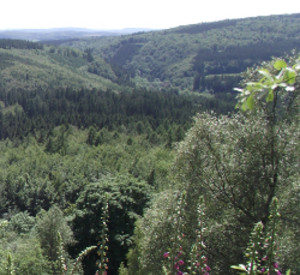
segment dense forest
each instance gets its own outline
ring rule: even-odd
[[[300,33],[300,16],[296,14],[221,21],[185,26],[167,30],[119,36],[94,37],[34,42],[23,40],[0,39],[0,274],[61,275],[102,274],[138,275],[151,274],[299,274],[300,213],[299,186],[300,141],[299,92],[300,58],[298,53]]]
[[[300,14],[273,16],[221,21],[184,26],[166,30],[133,34],[129,36],[111,37],[99,37],[84,39],[73,39],[69,41],[52,41],[54,43],[84,50],[90,49],[95,56],[99,56],[109,63],[117,74],[126,73],[136,85],[150,88],[178,87],[182,90],[216,93],[221,92],[231,92],[233,87],[237,86],[240,80],[240,73],[250,67],[263,61],[270,60],[272,56],[280,57],[294,49],[299,49],[300,26]]]

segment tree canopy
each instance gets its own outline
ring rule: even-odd
[[[178,144],[174,166],[176,192],[182,194],[184,202],[179,204],[182,211],[178,211],[178,195],[172,189],[160,194],[158,199],[154,200],[152,206],[141,220],[136,231],[137,245],[130,255],[129,262],[135,269],[137,265],[143,274],[162,273],[163,254],[179,246],[174,236],[188,236],[179,242],[184,252],[184,263],[191,261],[189,254],[197,239],[198,217],[198,207],[204,208],[205,215],[201,216],[205,229],[202,237],[205,244],[204,252],[208,260],[209,265],[216,274],[233,273],[229,266],[243,261],[243,254],[249,241],[249,237],[255,224],[259,222],[267,226],[271,212],[271,203],[276,196],[279,200],[279,212],[285,213],[280,218],[279,238],[281,259],[280,264],[285,269],[291,268],[296,275],[299,270],[297,255],[299,251],[291,243],[291,239],[297,242],[298,229],[296,229],[295,216],[299,217],[299,208],[288,213],[286,208],[290,201],[295,201],[299,193],[299,81],[299,59],[292,58],[289,63],[282,60],[275,60],[254,71],[249,71],[246,87],[241,90],[239,105],[241,109],[237,114],[228,116],[212,114],[201,114],[195,117],[194,126],[188,131],[184,140]],[[170,226],[172,221],[181,225]],[[188,271],[186,263],[182,270]],[[162,246],[159,235],[164,241]],[[134,272],[129,266],[130,274]]]

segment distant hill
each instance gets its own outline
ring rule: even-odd
[[[289,53],[294,49],[300,49],[300,14],[280,15],[231,20],[225,20],[217,22],[188,25],[166,30],[134,34],[116,37],[96,37],[57,42],[58,44],[83,50],[88,49],[93,50],[93,55],[103,57],[112,67],[116,75],[130,77],[136,85],[151,88],[175,87],[180,89],[214,93],[229,91],[238,84],[241,72],[245,71],[247,67],[257,64],[274,56],[282,56]]]
[[[117,36],[121,35],[130,34],[143,31],[150,31],[149,29],[129,28],[117,30],[99,30],[80,28],[56,28],[54,29],[27,29],[21,30],[6,30],[0,31],[0,39],[15,39],[35,41],[44,41],[63,40],[67,39],[88,37],[111,36]]]
[[[19,40],[0,40],[0,90],[8,92],[18,90],[22,90],[27,91],[41,89],[53,89],[61,87],[82,88],[98,88],[104,91],[108,89],[113,90],[120,90],[119,84],[116,84],[117,78],[109,64],[99,57],[92,57],[89,51],[82,52],[80,50],[62,47],[48,46],[27,41]]]

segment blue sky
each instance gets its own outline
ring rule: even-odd
[[[225,19],[250,17],[264,15],[281,14],[300,13],[300,0],[281,1],[275,0],[175,0],[70,0],[2,0],[0,6],[1,11],[0,20],[0,29],[32,29],[66,27],[78,27],[98,29],[117,29],[137,27],[138,28],[146,28],[161,29],[190,24],[214,21]]]

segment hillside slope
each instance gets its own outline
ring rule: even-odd
[[[229,91],[239,82],[239,73],[243,71],[248,67],[269,59],[273,56],[281,56],[293,49],[300,49],[300,14],[261,17],[206,23],[184,26],[167,30],[136,34],[118,37],[106,37],[72,40],[63,42],[64,45],[78,48],[82,50],[89,48],[93,50],[94,55],[100,56],[113,66],[115,72],[132,77],[137,85],[155,88],[173,86],[188,90],[218,92]]]
[[[114,83],[116,77],[108,64],[104,60],[99,57],[91,58],[87,52],[82,52],[75,49],[71,49],[45,46],[26,41],[6,40],[0,40],[0,90],[8,92],[17,89],[27,90],[55,88],[60,87],[67,87],[78,88],[82,87],[91,88],[98,88],[103,90],[112,89],[120,89],[118,85]],[[97,66],[101,68],[96,75],[91,68]]]
[[[93,50],[89,48],[82,51],[65,47],[49,46],[22,40],[0,40],[0,139],[11,138],[11,139],[23,137],[33,133],[49,131],[54,127],[63,124],[69,124],[83,128],[94,126],[98,128],[106,127],[112,129],[123,127],[135,128],[135,124],[139,121],[146,121],[155,130],[164,120],[166,124],[177,123],[186,124],[195,113],[209,109],[219,113],[231,111],[234,103],[225,97],[217,99],[213,96],[203,96],[178,93],[178,90],[150,91],[136,87],[124,75],[115,73],[110,65],[98,55],[93,54]]]

